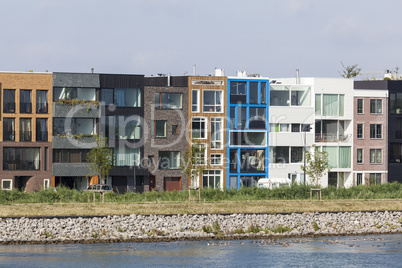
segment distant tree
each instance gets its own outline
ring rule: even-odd
[[[184,160],[184,164],[180,166],[181,169],[186,177],[187,177],[189,190],[189,200],[190,198],[190,184],[197,185],[200,180],[204,170],[208,167],[206,158],[205,149],[202,145],[199,140],[193,140],[190,148],[185,151]],[[200,187],[198,187],[199,200],[200,202]]]
[[[358,68],[358,64],[350,65],[352,66],[346,66],[346,68],[341,60],[341,63],[343,68],[342,72],[339,72],[342,77],[347,78],[353,78],[360,74],[361,74],[361,68]]]
[[[91,151],[87,154],[88,162],[90,163],[90,167],[91,172],[87,176],[99,176],[99,183],[101,183],[103,179],[107,178],[110,170],[113,168],[113,153],[112,149],[108,147],[107,138],[100,135],[96,136],[96,142],[97,146],[91,149]]]
[[[305,167],[301,165],[301,169],[311,178],[313,186],[321,187],[319,181],[325,172],[330,172],[328,158],[328,153],[324,151],[320,151],[319,148],[314,145],[313,144],[313,148],[312,152],[308,151],[306,153],[306,160],[307,164]]]

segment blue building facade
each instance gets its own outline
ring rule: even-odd
[[[229,118],[227,128],[228,133],[227,138],[227,157],[228,161],[227,170],[227,189],[238,189],[241,187],[252,187],[256,186],[259,179],[264,178],[268,178],[268,154],[269,150],[268,146],[269,110],[269,79],[247,77],[241,78],[237,77],[233,78],[228,77],[227,93],[228,116]]]

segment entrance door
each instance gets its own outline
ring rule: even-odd
[[[167,191],[172,191],[177,190],[175,191],[180,191],[182,187],[181,182],[181,177],[165,177],[164,180],[164,190]]]

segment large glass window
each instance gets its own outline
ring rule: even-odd
[[[3,141],[15,141],[15,118],[3,118]]]
[[[53,134],[62,136],[69,135],[75,135],[79,134],[88,135],[94,135],[96,132],[96,119],[92,118],[73,118],[69,119],[63,118],[54,118],[53,121]]]
[[[222,174],[221,170],[204,170],[203,173],[202,178],[202,182],[203,188],[207,188],[220,189],[222,186]]]
[[[115,88],[114,91],[114,101],[116,106],[121,107],[141,107],[141,90],[137,88]]]
[[[241,176],[240,179],[240,187],[257,187],[258,180],[262,178],[264,178],[264,176]]]
[[[199,90],[192,90],[192,112],[199,112],[199,105],[200,101],[199,99],[200,95]]]
[[[222,91],[204,90],[203,93],[203,111],[206,112],[222,112]]]
[[[370,113],[373,114],[382,114],[382,100],[380,99],[371,99],[370,102]]]
[[[30,141],[32,140],[31,133],[31,119],[29,118],[20,118],[20,141]]]
[[[339,168],[350,168],[351,166],[351,147],[347,146],[341,146],[343,147],[339,147]]]
[[[299,163],[303,162],[303,147],[291,147],[291,163]]]
[[[87,156],[90,151],[89,149],[54,149],[53,152],[53,162],[56,163],[83,163],[87,162]]]
[[[316,94],[315,97],[315,115],[321,115],[321,94]]]
[[[373,139],[381,139],[382,137],[382,124],[370,124],[370,138]]]
[[[229,138],[231,147],[232,146],[266,146],[266,132],[256,132],[246,131],[248,132],[240,131],[231,131],[230,134],[230,138]]]
[[[273,163],[289,163],[289,147],[287,146],[272,146],[274,147],[270,147],[270,161],[273,161]]]
[[[382,162],[382,149],[370,149],[370,163],[373,164],[381,164]]]
[[[389,152],[389,162],[392,163],[402,163],[402,144],[400,143],[392,142],[390,143]]]
[[[179,169],[180,167],[180,152],[170,151],[160,151],[159,154],[159,169]]]
[[[75,99],[89,101],[95,101],[96,99],[96,92],[95,88],[88,88],[62,87],[54,87],[53,93],[54,99],[55,100],[71,100]]]
[[[261,87],[260,98],[261,104],[266,104],[266,82],[261,82]]]
[[[258,107],[250,107],[249,110],[249,129],[265,129],[266,127],[266,108]]]
[[[223,144],[222,125],[222,118],[211,118],[211,149],[221,149]]]
[[[323,116],[338,116],[338,95],[332,94],[323,94]]]
[[[36,121],[36,141],[47,141],[48,139],[48,134],[47,119],[45,118],[37,118]]]
[[[139,166],[141,158],[140,153],[140,148],[119,147],[115,148],[114,149],[114,153],[115,165],[118,166],[132,166],[135,162],[135,166]]]
[[[4,89],[3,94],[3,112],[6,113],[15,113],[15,90],[13,89]]]
[[[370,180],[370,185],[377,185],[381,184],[381,173],[370,173],[369,182]]]
[[[247,107],[237,107],[237,128],[240,129],[245,129],[247,126]]]
[[[230,160],[229,158],[230,164],[230,172],[238,172],[238,169],[237,171],[239,161],[238,154],[238,150],[236,149],[230,149]]]
[[[30,148],[20,147],[16,148],[4,147],[3,150],[3,170],[40,170],[40,148]]]
[[[114,104],[114,91],[115,90],[111,89],[102,88],[101,91],[101,102],[102,102],[106,105]]]
[[[402,112],[402,93],[390,93],[390,101],[389,105],[390,113],[393,114],[401,114]]]
[[[183,94],[181,93],[155,93],[155,107],[158,109],[182,109],[182,98]]]
[[[243,103],[243,104],[247,103],[247,82],[237,81],[231,81],[230,84],[230,103],[233,104]]]
[[[249,85],[249,103],[252,104],[257,104],[259,103],[258,99],[259,95],[258,88],[258,82],[250,82]]]
[[[20,113],[32,113],[32,109],[31,94],[31,90],[20,90]]]
[[[192,138],[195,139],[206,139],[206,118],[192,118],[192,130],[191,128],[192,134]]]
[[[48,113],[48,104],[47,95],[48,91],[44,90],[37,90],[36,93],[36,113]]]
[[[241,149],[240,152],[240,156],[241,162],[240,171],[243,172],[264,172],[265,170],[265,150],[261,149],[262,150],[248,149]]]
[[[334,147],[324,146],[322,148],[323,151],[327,152],[328,156],[328,164],[330,168],[337,168],[338,166],[338,147]]]
[[[137,116],[115,116],[114,120],[115,122],[115,135],[116,139],[141,139],[141,122],[139,117]]]

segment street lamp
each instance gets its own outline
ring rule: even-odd
[[[305,173],[306,167],[306,132],[310,132],[311,128],[312,130],[311,124],[306,124],[302,126],[304,127],[303,128],[302,130],[304,133],[304,176],[303,174],[304,178],[303,178],[304,180],[304,184],[306,184],[306,171]]]

